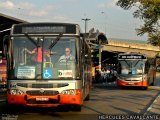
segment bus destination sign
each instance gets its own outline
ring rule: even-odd
[[[65,33],[66,31],[66,27],[62,26],[27,26],[29,27],[25,26],[27,27],[22,27],[22,33],[52,33],[50,32],[55,33]]]
[[[49,23],[51,24],[48,23],[44,24],[46,23],[41,24],[43,23],[40,24],[36,23],[32,23],[30,24],[19,24],[15,25],[12,33],[15,34],[57,34],[61,33],[66,34],[76,34],[76,25],[74,24],[59,24],[57,23],[58,24],[51,23],[53,24]]]
[[[133,55],[129,54],[131,55],[119,55],[118,59],[145,59],[147,58],[143,55],[135,55],[131,54]]]

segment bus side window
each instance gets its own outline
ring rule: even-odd
[[[146,62],[145,67],[145,73],[148,73],[150,66],[148,62]]]
[[[121,73],[121,68],[122,70],[121,65],[119,62],[118,65],[117,71],[120,75]]]
[[[7,55],[8,48],[9,46],[9,42],[11,41],[11,37],[8,35],[7,35],[3,37],[3,57],[6,57]]]

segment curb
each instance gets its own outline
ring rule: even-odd
[[[144,114],[145,115],[149,114],[151,111],[155,103],[157,103],[157,101],[160,97],[160,92],[159,95],[154,99],[153,103],[149,106]],[[160,113],[159,112],[159,114],[160,114]]]
[[[148,89],[155,90],[160,90],[160,86],[149,86]]]

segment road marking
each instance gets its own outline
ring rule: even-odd
[[[143,114],[146,115],[151,111],[154,104],[154,102],[155,104],[160,96],[160,91],[157,96],[147,109],[145,113]]]

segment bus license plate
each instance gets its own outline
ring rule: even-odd
[[[131,82],[132,83],[128,83],[131,85],[135,84]]]
[[[50,99],[48,98],[36,98],[36,101],[48,101]]]

